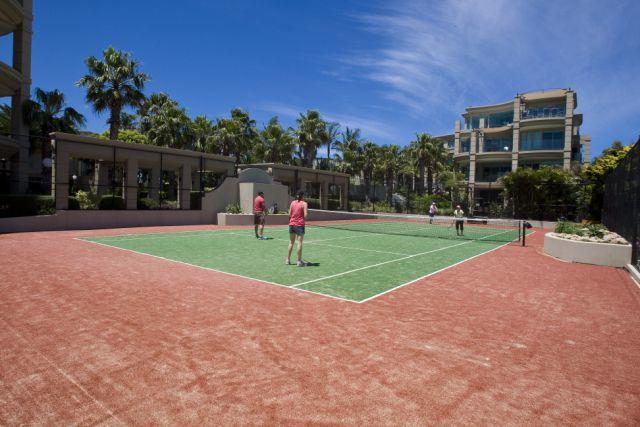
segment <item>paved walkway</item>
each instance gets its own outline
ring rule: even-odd
[[[528,238],[529,247],[507,246],[364,304],[354,304],[267,285],[74,240],[78,236],[142,232],[138,230],[122,230],[0,235],[0,424],[258,424],[328,423],[333,424],[640,424],[640,290],[622,270],[561,262],[541,254],[542,232]],[[149,232],[166,232],[169,228],[148,228]],[[177,231],[204,227],[174,227]]]

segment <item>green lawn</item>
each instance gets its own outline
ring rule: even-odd
[[[382,234],[322,227],[308,226],[303,253],[303,259],[320,265],[301,268],[284,264],[289,230],[285,227],[268,227],[265,233],[271,240],[259,241],[253,235],[253,229],[225,230],[85,238],[81,240],[93,242],[211,269],[352,301],[361,302],[402,285],[498,247],[506,243],[503,239],[483,239],[494,235],[503,236],[504,230],[493,230],[483,229],[480,240],[464,240],[455,238],[455,230],[447,229],[453,235],[448,239],[400,234]],[[295,249],[291,260],[295,261]]]

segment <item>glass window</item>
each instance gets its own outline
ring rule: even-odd
[[[524,168],[530,168],[536,170],[542,167],[556,167],[563,168],[563,160],[559,159],[557,160],[548,160],[526,161],[520,161],[518,166]]]
[[[492,182],[496,181],[501,177],[511,171],[511,165],[494,165],[490,166],[483,166],[480,171],[478,179],[479,182]]]
[[[460,141],[460,151],[461,153],[465,153],[470,151],[470,138],[461,138]]]
[[[484,140],[484,152],[503,152],[512,151],[512,139],[508,138],[492,138]]]
[[[539,131],[521,132],[520,151],[552,150],[559,150],[564,148],[564,129],[555,129],[557,130],[545,131]]]
[[[514,112],[510,111],[495,113],[489,115],[486,121],[485,126],[490,128],[493,127],[498,127],[507,125],[513,122],[513,113]]]

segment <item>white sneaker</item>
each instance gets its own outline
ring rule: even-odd
[[[285,265],[291,265],[291,261],[288,259],[286,260],[285,261]]]
[[[297,266],[300,267],[304,267],[308,265],[308,262],[307,262],[303,260],[299,260],[301,261],[297,261]]]

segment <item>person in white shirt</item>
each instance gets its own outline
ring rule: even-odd
[[[431,224],[433,223],[433,219],[436,214],[438,211],[438,209],[435,203],[436,202],[432,202],[429,208],[428,214],[429,216],[429,224]]]
[[[454,211],[455,224],[456,230],[456,234],[459,236],[463,236],[464,228],[464,211],[462,210],[460,205],[457,205],[455,210]]]

